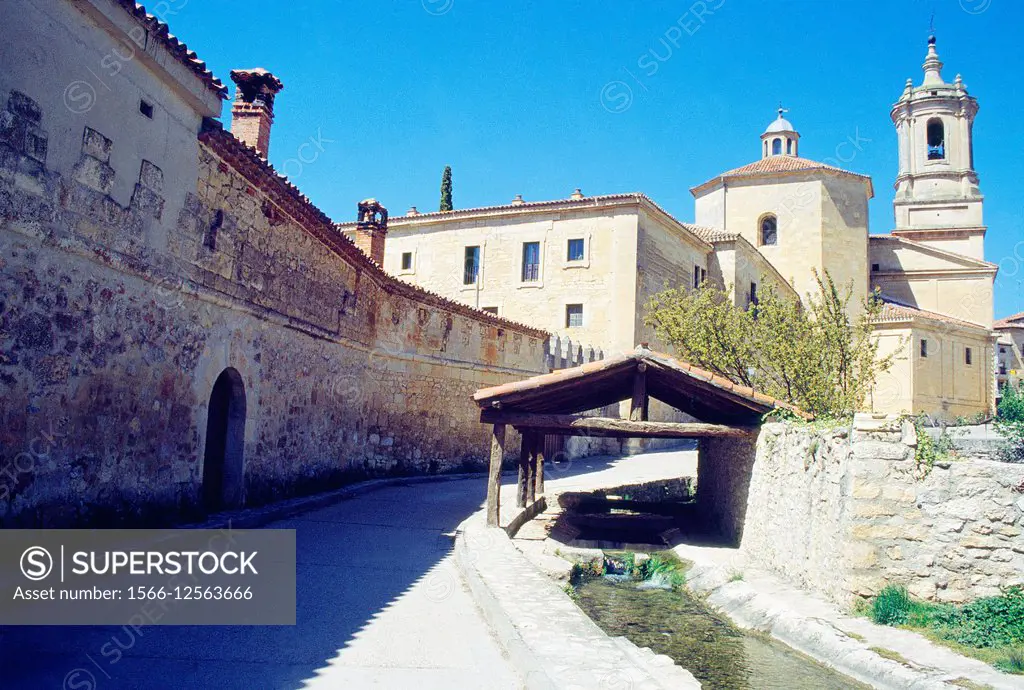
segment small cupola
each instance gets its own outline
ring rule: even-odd
[[[784,113],[789,111],[780,106],[778,110],[778,117],[767,128],[761,136],[762,144],[762,158],[767,158],[773,156],[786,155],[794,157],[798,156],[798,144],[800,136],[789,121],[784,118]]]

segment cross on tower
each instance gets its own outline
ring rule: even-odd
[[[784,114],[789,112],[789,109],[783,108],[781,101],[780,101],[778,109],[778,113],[779,119],[782,119]]]

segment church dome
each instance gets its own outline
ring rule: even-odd
[[[783,118],[781,112],[777,118],[769,125],[765,131],[766,134],[770,133],[789,132],[795,131],[792,124],[787,120]]]
[[[798,145],[800,136],[791,123],[783,116],[786,111],[780,104],[777,119],[771,122],[760,137],[762,141],[762,158],[781,155],[792,156],[798,156]]]

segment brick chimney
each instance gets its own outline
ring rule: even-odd
[[[388,210],[373,198],[362,201],[358,205],[358,220],[354,236],[355,245],[379,265],[383,266],[388,219]]]
[[[237,86],[235,98],[232,107],[232,120],[231,131],[234,136],[249,146],[254,147],[263,158],[267,158],[269,149],[271,127],[274,120],[274,100],[276,95],[283,87],[282,82],[271,73],[263,68],[232,70],[230,76]]]

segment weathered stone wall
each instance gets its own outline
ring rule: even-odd
[[[757,448],[757,436],[743,437],[723,437],[701,438],[698,448],[697,504],[701,518],[727,542],[738,544],[743,534],[748,512],[748,490],[751,494],[751,480]]]
[[[332,229],[330,221],[225,132],[210,124],[198,143],[193,178],[164,177],[160,160],[136,160],[116,168],[117,133],[87,125],[49,129],[47,112],[30,95],[14,90],[0,95],[7,130],[0,131],[0,431],[0,525],[49,525],[164,523],[199,513],[210,398],[216,379],[229,368],[237,372],[245,391],[244,490],[248,505],[325,488],[366,476],[436,472],[483,466],[490,442],[470,396],[476,389],[544,371],[544,334],[442,299],[389,278]],[[125,204],[111,196],[123,175],[133,176],[133,192]],[[49,132],[48,147],[33,147],[24,122]],[[66,171],[50,168],[48,155],[77,160]]]
[[[871,595],[888,583],[904,584],[915,596],[941,601],[958,602],[999,593],[1001,587],[1024,583],[1024,539],[1021,528],[1024,514],[1024,466],[968,457],[955,461],[938,463],[922,479],[914,458],[915,435],[891,429],[891,421],[888,429],[854,431],[854,457],[850,543],[855,556],[850,563],[850,590],[857,595]]]
[[[773,424],[763,426],[751,479],[742,547],[745,554],[806,588],[846,605],[858,596],[872,596],[887,584],[902,584],[918,597],[956,603],[998,593],[1001,587],[1024,583],[1024,539],[1021,528],[1024,514],[1024,466],[968,457],[938,463],[927,472],[915,460],[916,435],[912,426],[897,417],[858,416],[852,428],[820,429]]]
[[[753,467],[742,544],[744,553],[803,587],[840,598],[847,587],[845,563],[848,557],[845,533],[849,508],[850,429],[819,431],[800,426],[776,423],[762,425],[756,452],[757,458]]]

